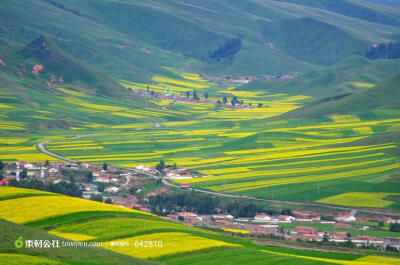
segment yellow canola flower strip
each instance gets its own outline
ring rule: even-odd
[[[280,163],[269,165],[263,165],[249,166],[247,167],[251,169],[260,168],[279,167],[286,166],[299,165],[304,164],[309,165],[311,164],[325,162],[340,161],[344,160],[345,161],[363,158],[369,158],[374,157],[385,156],[385,153],[375,153],[373,154],[365,155],[353,156],[349,156],[337,158],[321,159],[310,161],[300,161],[296,162]]]
[[[101,146],[86,146],[84,147],[64,147],[54,148],[50,148],[50,150],[60,151],[73,150],[96,150],[103,149],[103,147]]]
[[[65,238],[69,240],[76,241],[84,241],[96,239],[96,237],[82,234],[72,233],[65,233],[53,231],[51,231],[48,233],[61,237]]]
[[[207,170],[200,170],[201,173],[209,175],[216,175],[230,173],[247,172],[251,171],[251,170],[245,167],[237,167],[233,168],[223,168]]]
[[[186,142],[199,141],[203,141],[206,139],[202,138],[183,138],[179,139],[159,139],[153,140],[159,143],[163,143],[176,142]]]
[[[80,212],[91,211],[99,211],[122,212],[138,213],[146,215],[152,215],[150,214],[130,209],[108,204],[66,196],[36,196],[32,197],[22,198],[0,201],[0,218],[16,223],[21,224],[56,216]]]
[[[334,122],[338,123],[342,123],[353,122],[351,123],[357,122],[361,122],[361,121],[357,116],[353,115],[331,115],[330,117]]]
[[[123,246],[111,246],[108,241],[105,248],[115,252],[140,258],[146,259],[155,258],[166,255],[185,253],[204,249],[220,247],[239,247],[239,245],[231,244],[226,242],[193,235],[188,233],[174,232],[167,232],[163,233],[156,233],[127,238],[123,238],[118,240],[114,240],[113,242],[129,242],[129,247]],[[141,242],[143,241],[162,242],[161,246],[146,247],[138,246],[135,247],[135,242]]]
[[[386,263],[382,260],[385,258],[380,259],[379,261],[373,260],[372,261],[356,259],[357,260],[344,260],[334,259],[322,258],[318,257],[306,256],[291,254],[272,251],[266,250],[259,250],[262,252],[270,254],[284,256],[296,258],[309,260],[322,262],[323,263],[331,264],[348,265],[390,265],[394,263]],[[391,261],[395,259],[388,259],[389,262],[393,262]]]
[[[303,126],[288,128],[278,128],[266,130],[266,132],[282,132],[280,131],[286,132],[302,130],[323,129],[340,129],[345,128],[360,127],[376,125],[385,124],[397,123],[400,122],[400,119],[385,119],[387,120],[371,121],[365,122],[343,123],[337,123],[323,124],[317,125]]]
[[[36,147],[34,146],[27,146],[29,147],[21,146],[10,146],[6,147],[0,147],[0,152],[14,152],[27,151],[31,151],[36,150]]]
[[[231,232],[233,233],[244,234],[248,234],[251,232],[247,230],[232,229],[230,228],[222,228],[223,231]]]
[[[371,192],[370,192],[349,192],[325,198],[317,201],[317,202],[329,204],[341,205],[345,206],[364,207],[378,208],[385,207],[389,206],[395,202],[389,201],[382,200],[386,197],[390,195],[396,195],[396,193]]]
[[[360,128],[355,128],[352,130],[360,135],[369,135],[374,133],[372,129],[369,127],[358,127]]]
[[[6,104],[0,103],[0,109],[10,108],[14,108],[14,106],[11,106]]]
[[[81,92],[77,91],[64,88],[56,88],[56,90],[57,90],[64,93],[69,95],[72,96],[83,97],[87,97],[89,96]]]
[[[151,79],[154,81],[160,83],[166,83],[180,86],[184,87],[202,89],[207,88],[210,86],[206,84],[201,84],[193,82],[175,79],[167,77],[161,76],[155,76]]]
[[[365,262],[370,262],[368,263],[374,262],[378,264],[385,265],[397,265],[400,263],[400,259],[394,258],[381,257],[371,256],[368,256],[357,259],[356,261]]]
[[[297,177],[287,178],[282,178],[249,182],[237,183],[230,184],[219,186],[213,186],[209,188],[215,191],[227,191],[232,192],[249,190],[263,187],[272,186],[277,186],[290,184],[310,182],[331,180],[336,179],[354,177],[373,174],[376,173],[380,173],[398,168],[400,167],[400,164],[391,164],[389,165],[381,166],[377,167],[358,170],[353,170],[344,172],[323,174],[308,176]]]
[[[19,144],[25,142],[29,140],[29,138],[0,138],[0,144]]]
[[[43,162],[47,160],[51,162],[54,161],[59,161],[59,159],[53,157],[42,153],[36,152],[38,153],[26,153],[6,154],[1,154],[0,156],[0,160],[2,160],[4,162],[17,161],[15,160],[26,161],[36,161],[38,162],[43,161]]]
[[[0,199],[2,198],[6,198],[10,196],[29,195],[33,194],[36,195],[40,194],[45,195],[52,195],[57,196],[58,194],[51,193],[49,192],[41,191],[30,189],[20,188],[4,186],[0,186]]]
[[[350,84],[356,87],[365,88],[370,88],[375,86],[376,85],[372,83],[358,82],[350,82]]]
[[[163,126],[172,127],[178,126],[182,126],[191,125],[199,123],[200,122],[195,120],[193,121],[184,121],[168,122],[162,123]]]
[[[351,163],[340,165],[319,166],[311,167],[299,168],[281,169],[254,171],[244,173],[236,174],[228,174],[220,176],[213,177],[209,177],[195,178],[189,180],[185,180],[186,183],[197,183],[207,181],[223,180],[234,179],[240,179],[263,176],[261,177],[265,177],[278,176],[291,174],[308,173],[324,172],[325,171],[350,168],[368,165],[385,162],[392,161],[395,159],[393,158],[385,158],[385,159],[355,163]],[[178,182],[184,180],[177,180]]]

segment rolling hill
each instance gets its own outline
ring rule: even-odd
[[[300,109],[288,113],[284,115],[289,118],[312,117],[320,117],[336,113],[341,114],[358,114],[368,112],[377,109],[385,108],[388,109],[397,109],[400,98],[400,91],[399,87],[400,81],[400,75],[398,75],[376,85],[376,86],[366,89],[364,91],[343,97],[322,99]]]
[[[305,72],[319,65],[337,63],[345,57],[356,54],[362,54],[373,44],[397,39],[399,34],[399,10],[362,1],[342,0],[333,5],[323,1],[261,1],[257,0],[237,1],[180,1],[156,2],[149,0],[139,2],[135,1],[83,1],[69,0],[62,3],[53,0],[3,2],[0,6],[0,37],[22,44],[27,43],[40,35],[46,35],[66,52],[89,64],[93,65],[114,77],[140,81],[149,80],[152,74],[162,73],[161,64],[189,71],[202,72],[212,76],[235,75],[281,74],[291,72]],[[228,52],[230,42],[235,39],[240,39],[242,44],[234,53]],[[212,56],[217,50],[226,55],[217,59]],[[317,53],[313,53],[316,47],[324,47]],[[315,33],[303,35],[307,32]]]

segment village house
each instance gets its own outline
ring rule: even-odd
[[[375,237],[369,236],[357,236],[349,238],[351,241],[358,246],[365,245],[378,245],[383,244],[383,240],[379,239]]]
[[[338,242],[345,242],[348,237],[348,233],[346,232],[334,232],[330,234],[330,235],[331,240],[329,241]]]
[[[388,246],[394,247],[398,249],[399,251],[400,249],[400,238],[388,237],[384,237],[383,239],[383,243],[385,247]]]
[[[212,226],[219,227],[234,227],[234,224],[226,220],[214,220],[216,221],[212,221],[210,225]]]
[[[339,222],[352,222],[356,221],[356,217],[348,214],[339,214],[339,215],[335,217],[335,220]]]
[[[312,227],[298,226],[293,230],[292,229],[291,233],[296,234],[317,234],[317,229]]]
[[[254,221],[259,222],[267,222],[272,221],[272,217],[268,215],[267,215],[259,214],[261,215],[257,215],[254,217]]]
[[[105,188],[105,191],[109,193],[116,193],[120,191],[120,189],[116,187],[112,186],[108,186],[110,187]]]
[[[295,217],[286,215],[279,215],[278,217],[280,222],[291,222],[295,220]]]
[[[231,215],[222,214],[218,214],[216,215],[212,215],[212,219],[213,218],[217,220],[219,219],[220,220],[226,219],[227,220],[232,220],[235,218]]]

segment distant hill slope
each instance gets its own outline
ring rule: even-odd
[[[292,80],[283,82],[274,80],[270,81],[256,81],[240,87],[240,89],[250,90],[257,89],[264,89],[274,93],[282,93],[295,95],[298,94],[304,94],[319,98],[331,97],[336,95],[352,93],[362,91],[367,87],[371,85],[376,84],[394,76],[399,73],[400,65],[400,60],[369,60],[360,56],[352,56],[338,63],[323,69],[314,70],[304,74]]]
[[[336,113],[343,114],[353,114],[365,112],[380,108],[398,108],[400,100],[400,74],[396,76],[364,91],[344,97],[328,98],[314,102],[307,106],[288,113],[282,116],[289,118],[303,118],[318,117]]]
[[[397,0],[365,0],[367,1],[378,4],[380,4],[396,7],[400,7],[400,2]]]
[[[44,87],[65,86],[83,89],[95,94],[116,97],[128,96],[128,92],[114,80],[99,71],[93,67],[74,58],[60,49],[52,42],[43,36],[40,36],[25,47],[21,49],[3,41],[2,44],[0,59],[2,59],[3,64],[0,71],[8,75],[14,75],[24,79],[30,79],[38,81],[42,83]]]
[[[296,1],[254,0],[155,1],[147,0],[140,1],[72,0],[67,1],[43,0],[29,0],[25,1],[4,1],[0,6],[0,37],[22,44],[27,43],[39,35],[49,36],[60,48],[77,58],[97,67],[114,77],[147,82],[153,74],[161,72],[161,66],[170,66],[193,72],[203,72],[213,76],[230,75],[247,75],[280,74],[291,72],[305,72],[311,69],[315,69],[315,65],[335,63],[350,55],[362,54],[373,44],[397,39],[400,34],[400,10],[388,6],[372,4],[364,1],[343,0],[337,1],[307,0]],[[232,50],[229,44],[236,39],[241,39],[241,45]]]

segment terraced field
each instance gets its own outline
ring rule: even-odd
[[[397,178],[400,168],[398,135],[400,131],[400,111],[396,109],[381,109],[358,115],[343,115],[333,114],[326,117],[312,120],[286,120],[276,117],[299,107],[313,99],[303,95],[272,94],[264,90],[246,91],[234,86],[225,86],[208,81],[201,76],[180,71],[173,68],[164,68],[165,75],[154,76],[149,84],[133,84],[129,81],[121,81],[128,89],[143,90],[171,90],[176,94],[196,89],[200,98],[207,92],[210,100],[220,100],[225,95],[229,100],[235,95],[250,108],[234,108],[219,106],[210,103],[174,102],[156,98],[148,99],[143,107],[98,97],[85,97],[85,93],[65,88],[55,89],[61,95],[43,103],[41,108],[34,111],[35,115],[55,119],[59,110],[72,117],[68,128],[48,131],[34,127],[32,119],[22,118],[29,113],[27,109],[16,109],[6,104],[0,110],[1,115],[16,115],[20,117],[9,123],[6,117],[2,120],[9,125],[34,131],[29,134],[17,130],[0,139],[0,160],[5,162],[19,160],[38,161],[57,160],[36,150],[34,143],[50,140],[46,145],[50,151],[70,159],[97,164],[107,163],[123,167],[134,167],[140,164],[153,166],[160,161],[197,171],[191,179],[171,180],[177,183],[189,183],[195,187],[221,192],[242,194],[271,199],[329,202],[323,199],[351,192],[366,193],[371,192],[397,194],[400,188]],[[374,204],[369,206],[400,209],[400,203],[389,201],[378,205]],[[71,136],[95,134],[91,137],[75,139]],[[83,112],[85,119],[78,121],[74,115],[81,117]]]
[[[21,236],[25,238],[32,238],[36,237],[88,242],[103,242],[102,247],[96,247],[85,250],[69,250],[68,248],[54,249],[50,251],[20,248],[14,248],[14,253],[0,253],[0,264],[76,264],[84,261],[77,255],[78,251],[86,251],[88,255],[92,255],[92,264],[101,264],[100,259],[109,264],[117,264],[123,259],[130,264],[148,264],[137,260],[128,261],[129,257],[136,258],[149,259],[164,264],[215,264],[216,260],[226,264],[242,264],[244,259],[253,264],[265,264],[265,260],[276,263],[291,264],[339,264],[352,265],[365,264],[374,265],[395,264],[396,259],[372,257],[367,256],[324,252],[299,250],[260,246],[238,238],[234,238],[227,235],[162,220],[155,216],[140,212],[90,201],[52,194],[46,197],[52,200],[42,200],[42,196],[34,196],[31,190],[5,187],[0,187],[0,194],[18,196],[25,194],[24,203],[20,203],[21,198],[11,198],[2,200],[9,205],[17,204],[21,205],[25,204],[32,208],[41,210],[30,210],[26,207],[15,207],[12,211],[4,204],[0,204],[1,217],[14,216],[10,221],[25,224],[19,225],[6,222],[0,219],[0,229],[8,229],[9,233],[2,234],[3,241],[0,245],[4,250],[11,249],[14,237]],[[35,217],[23,220],[14,217],[33,215]],[[225,229],[232,233],[246,233],[246,231]],[[52,199],[62,206],[63,211],[53,205]],[[87,212],[93,210],[87,205],[96,205],[97,212]],[[29,255],[41,255],[41,258]],[[54,209],[48,211],[43,209]]]

